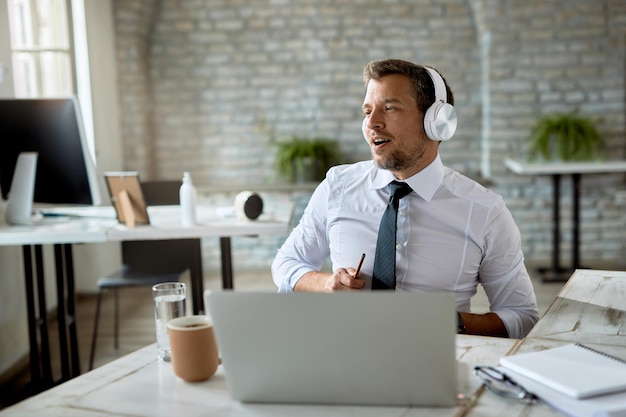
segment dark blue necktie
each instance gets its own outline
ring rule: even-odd
[[[382,217],[379,229],[374,264],[372,286],[372,290],[390,289],[395,290],[396,282],[395,272],[396,246],[397,213],[399,204],[399,200],[409,194],[412,190],[410,186],[403,182],[394,181],[389,184],[390,196],[389,203]]]

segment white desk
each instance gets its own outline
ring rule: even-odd
[[[574,270],[581,268],[579,247],[580,237],[580,182],[582,174],[598,174],[621,173],[626,172],[626,161],[573,162],[562,162],[528,163],[511,159],[506,159],[505,164],[508,169],[519,175],[552,175],[553,199],[552,244],[552,266],[543,273],[546,281],[557,281],[566,279]],[[572,265],[568,269],[560,266],[560,179],[562,175],[571,175],[573,182],[572,209]]]
[[[57,318],[59,334],[59,351],[61,362],[61,382],[80,374],[75,307],[74,271],[72,253],[72,244],[102,242],[106,241],[106,229],[115,225],[117,220],[93,219],[74,219],[70,221],[54,218],[32,226],[10,226],[0,223],[0,246],[22,246],[29,342],[29,361],[31,380],[27,389],[33,392],[37,392],[55,385],[55,379],[52,373],[50,354],[50,342],[48,334],[43,251],[42,245],[54,245],[57,310]]]
[[[57,309],[61,363],[61,382],[80,375],[80,369],[75,312],[75,298],[72,244],[113,241],[200,238],[219,237],[221,244],[222,278],[224,288],[233,288],[230,237],[235,236],[279,234],[288,232],[287,222],[261,220],[253,222],[240,222],[233,218],[221,218],[208,208],[199,208],[198,213],[198,226],[184,227],[180,225],[179,206],[160,206],[148,208],[152,224],[130,229],[116,221],[112,207],[73,209],[61,209],[56,211],[74,214],[84,212],[96,217],[47,218],[42,222],[32,226],[10,226],[0,223],[0,245],[11,246],[22,245],[29,330],[31,389],[37,392],[55,385],[50,362],[50,345],[47,328],[45,286],[42,245],[54,244],[56,273]],[[192,298],[195,314],[201,312],[203,304],[202,296],[203,290],[202,264],[191,270]]]
[[[574,272],[544,315],[525,338],[514,349],[513,353],[523,353],[543,350],[571,343],[581,343],[619,358],[626,360],[626,271],[612,271],[579,269]],[[506,400],[490,392],[484,392],[476,408],[477,416],[564,416],[543,405],[524,407],[512,400]]]
[[[157,361],[155,345],[149,346],[0,412],[0,416],[118,416],[122,415],[145,416],[284,416],[407,416],[412,417],[433,416],[520,417],[524,416],[555,417],[563,416],[545,405],[503,398],[483,389],[471,372],[474,365],[496,365],[501,357],[510,353],[537,350],[572,342],[583,342],[619,357],[626,358],[624,295],[626,291],[626,272],[578,270],[570,279],[554,302],[529,335],[522,341],[510,339],[457,335],[458,392],[475,399],[468,407],[432,408],[323,406],[260,404],[244,404],[232,401],[229,397],[225,379],[221,366],[214,378],[202,383],[186,383],[174,376],[170,364]]]
[[[626,271],[611,271],[579,269],[572,276],[561,290],[542,319],[538,322],[527,336],[526,341],[531,339],[552,340],[562,343],[576,342],[585,344],[606,346],[609,351],[619,351],[626,352]],[[617,356],[626,358],[626,353],[615,352]]]
[[[232,401],[229,396],[222,368],[208,381],[200,383],[186,383],[174,375],[170,364],[156,360],[156,346],[151,345],[0,412],[0,416],[112,416],[127,415],[152,417],[191,416],[347,416],[405,416],[410,415],[455,416],[462,407],[430,408],[417,408],[410,410],[405,407],[360,407],[346,406],[245,404]],[[475,364],[496,364],[498,358],[506,354],[518,340],[479,337],[462,335],[457,338],[457,350],[459,382],[459,390],[469,397],[480,389],[480,383],[470,372]]]
[[[63,219],[47,221],[43,223],[31,226],[9,226],[0,222],[0,246],[7,246],[31,245],[38,244],[42,245],[49,244],[82,243],[86,243],[105,242],[107,239],[106,235],[107,229],[118,223],[114,220],[74,219],[70,221]]]
[[[621,173],[626,172],[626,161],[617,160],[609,161],[571,162],[530,162],[528,163],[507,158],[504,163],[510,170],[518,174],[525,175],[542,175],[565,174],[592,174],[615,173]]]
[[[180,206],[157,206],[148,208],[151,225],[138,225],[131,229],[124,225],[116,224],[106,230],[106,241],[148,240],[204,238],[220,238],[222,276],[222,284],[223,288],[233,289],[233,278],[231,248],[231,237],[240,236],[254,236],[287,233],[288,229],[287,222],[268,220],[262,215],[257,221],[239,221],[234,217],[220,217],[215,210],[205,207],[200,207],[197,212],[197,225],[190,227],[181,226],[180,221]],[[195,314],[201,312],[203,301],[202,265],[198,265],[196,269],[191,271],[192,298]]]

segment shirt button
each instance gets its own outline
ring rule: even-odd
[[[401,244],[396,244],[396,250],[399,251],[403,250],[404,246]]]

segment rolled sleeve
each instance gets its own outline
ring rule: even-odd
[[[271,269],[273,280],[277,287],[279,292],[292,292],[296,284],[305,273],[321,270],[324,261],[329,255],[329,248],[328,235],[326,231],[326,219],[324,215],[327,211],[328,182],[324,180],[315,190],[298,224],[281,247],[273,261]]]
[[[538,313],[535,294],[530,279],[527,274],[526,269],[522,262],[510,276],[505,277],[499,282],[495,282],[483,285],[488,296],[492,300],[490,310],[499,316],[503,322],[510,338],[522,338],[527,335],[538,320]]]
[[[480,280],[490,301],[490,310],[498,315],[506,327],[509,337],[514,338],[524,338],[538,320],[538,312],[535,293],[525,265],[521,245],[521,237],[518,229],[510,213],[503,205],[492,212],[492,222],[489,233],[486,239],[486,254],[480,269]]]

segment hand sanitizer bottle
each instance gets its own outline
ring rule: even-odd
[[[189,172],[184,172],[182,185],[181,185],[179,194],[181,214],[181,222],[183,226],[193,226],[196,222],[196,191]]]

